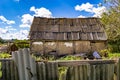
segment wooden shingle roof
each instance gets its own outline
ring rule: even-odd
[[[38,17],[34,17],[33,23],[32,23],[29,35],[31,41],[32,40],[107,40],[107,37],[104,31],[102,23],[101,23],[99,18],[48,18]]]

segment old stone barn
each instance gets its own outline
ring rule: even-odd
[[[37,52],[39,54],[47,54],[53,52],[54,52],[59,55],[70,54],[84,53],[88,53],[89,51],[93,51],[97,50],[98,51],[105,48],[106,46],[107,37],[105,31],[104,31],[102,23],[101,23],[99,18],[48,18],[38,17],[34,17],[33,23],[32,23],[30,31],[29,36],[31,43],[30,47],[32,52]]]

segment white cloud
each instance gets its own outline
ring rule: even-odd
[[[105,9],[107,8],[103,6],[99,6],[95,7],[94,5],[87,2],[85,5],[84,3],[80,5],[76,5],[75,8],[76,11],[84,11],[90,13],[94,14],[93,15],[93,17],[101,17],[101,15],[102,13],[108,11]],[[78,17],[79,17],[79,16],[78,15]]]
[[[21,22],[23,23],[19,26],[22,27],[30,27],[31,24],[33,19],[33,18],[34,17],[29,14],[24,14],[22,17]]]
[[[30,9],[30,11],[33,11],[35,13],[34,16],[41,17],[52,17],[52,13],[47,9],[43,7],[39,8],[35,8],[33,5]]]
[[[6,29],[0,28],[0,34],[4,34],[8,31]]]
[[[34,12],[34,14],[33,15],[29,14],[26,14],[22,15],[22,19],[21,20],[22,24],[19,26],[23,28],[25,27],[28,27],[29,28],[33,20],[34,16],[41,17],[50,17],[48,18],[52,17],[52,13],[47,9],[43,7],[39,8],[35,8],[33,5],[30,9],[30,11]]]
[[[93,8],[94,15],[92,16],[95,17],[101,17],[102,13],[108,11],[105,9],[107,8],[103,6],[101,7]]]
[[[0,21],[1,19],[2,23],[5,23],[9,25],[11,24],[15,24],[15,21],[11,20],[7,20],[4,16],[0,16]]]
[[[1,36],[2,34],[6,34],[10,32],[16,31],[16,29],[11,26],[7,26],[4,28],[0,28],[0,32]],[[5,35],[5,37],[6,37],[6,36]]]
[[[5,29],[11,31],[16,31],[18,29],[16,29],[11,26],[6,26]]]
[[[0,35],[1,33],[0,37],[2,37],[4,39],[18,39],[22,40],[25,39],[29,39],[27,38],[28,34],[28,30],[21,30],[19,31],[11,27],[7,27],[5,28],[0,28]]]
[[[27,38],[29,31],[27,30],[20,30],[16,29],[9,25],[14,24],[15,24],[15,21],[11,20],[7,20],[4,16],[0,16],[0,21],[1,19],[0,23],[5,24],[7,24],[5,26],[7,27],[1,28],[0,29],[0,37],[4,39],[29,39]],[[41,17],[52,17],[52,13],[47,9],[43,7],[39,8],[35,8],[34,6],[30,8],[30,11],[35,13],[33,14],[23,14],[21,17],[21,21],[22,23],[18,26],[21,28],[25,27],[29,28],[33,20],[34,16]],[[21,0],[14,0],[19,2]]]
[[[85,18],[87,16],[79,15],[78,18]]]
[[[27,30],[21,30],[17,32],[13,35],[14,37],[12,38],[16,39],[14,38],[22,40],[25,39],[29,39],[27,38],[29,31]],[[18,37],[18,35],[19,35],[19,36]]]
[[[85,5],[84,3],[81,5],[77,5],[75,6],[75,10],[82,11],[83,11],[83,10],[87,12],[91,12],[93,10],[91,10],[93,7],[93,5],[87,2]]]

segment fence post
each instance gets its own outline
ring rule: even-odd
[[[12,52],[12,58],[14,61],[17,67],[19,66],[18,63],[18,57],[17,52]]]
[[[30,73],[31,68],[30,67],[30,56],[29,49],[26,48],[21,51],[23,51],[23,55],[24,65],[25,76],[25,80],[31,80],[31,75],[29,75]]]
[[[25,80],[25,74],[24,67],[23,54],[21,48],[18,52],[17,50],[18,60],[18,68],[19,76],[20,80]]]
[[[35,60],[31,57],[30,58],[30,67],[32,75],[31,79],[32,77],[32,80],[37,80],[37,75],[36,68],[36,64]]]
[[[116,70],[117,74],[117,80],[120,80],[120,57],[118,60],[117,67],[117,72]]]
[[[15,80],[19,80],[18,67],[19,66],[18,63],[18,57],[17,52],[12,52],[12,56],[14,69],[13,69],[15,72]]]

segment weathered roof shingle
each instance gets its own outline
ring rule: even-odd
[[[107,37],[104,31],[102,23],[101,23],[99,18],[46,18],[38,17],[34,17],[33,23],[32,23],[29,35],[31,40],[107,40]]]

